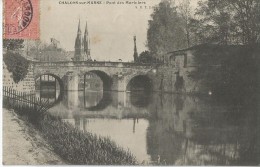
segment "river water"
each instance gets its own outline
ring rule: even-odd
[[[54,94],[47,92],[37,94],[42,98],[56,101],[55,105],[50,109],[51,113],[60,117],[83,131],[91,132],[101,136],[108,137],[114,141],[120,146],[131,151],[140,163],[148,164],[185,165],[259,165],[259,132],[259,125],[257,121],[257,111],[253,107],[237,106],[218,104],[210,101],[210,96],[203,99],[197,97],[171,94],[164,94],[156,93],[146,94],[142,92],[134,93],[120,92],[116,92],[78,91],[68,91]]]

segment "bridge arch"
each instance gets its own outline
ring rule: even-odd
[[[153,85],[152,80],[147,74],[136,74],[129,79],[126,87],[126,91],[131,93],[128,95],[130,99],[131,104],[136,107],[141,108],[148,106],[149,102],[151,98],[151,93],[153,89]]]
[[[103,89],[104,91],[108,91],[111,90],[111,89],[113,82],[112,78],[105,72],[100,70],[91,70],[84,73],[84,78],[85,78],[87,73],[92,73],[96,75],[102,80],[103,84]],[[84,85],[85,87],[85,82]]]
[[[42,73],[44,74],[39,74],[35,76],[34,77],[35,83],[35,87],[37,84],[37,80],[40,81],[40,78],[43,76],[50,76],[54,78],[55,78],[55,85],[57,80],[57,83],[58,81],[59,87],[58,97],[55,95],[57,95],[56,92],[57,92],[56,85],[55,86],[55,91],[53,95],[51,92],[51,97],[47,97],[49,101],[49,98],[53,98],[54,95],[54,103],[53,101],[52,106],[56,105],[57,104],[61,101],[62,101],[62,100],[64,96],[64,83],[62,79],[58,76],[51,73]],[[44,96],[44,92],[41,92],[41,88],[40,87],[39,97],[42,98],[47,98],[42,96]]]
[[[60,91],[63,92],[64,90],[64,83],[62,79],[58,76],[54,74],[50,73],[45,73],[37,75],[36,75],[34,79],[35,79],[35,86],[37,84],[37,80],[41,78],[39,77],[46,76],[44,75],[49,76],[50,76],[54,78],[58,81],[60,87]]]
[[[126,91],[138,91],[151,92],[153,90],[153,86],[152,79],[146,74],[138,74],[136,75],[135,75],[128,80],[126,88]]]

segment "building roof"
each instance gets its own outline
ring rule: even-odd
[[[236,49],[243,49],[247,46],[245,45],[226,45],[218,44],[214,44],[204,43],[206,44],[201,44],[197,45],[187,48],[183,49],[170,52],[166,53],[169,54],[173,54],[178,55],[182,54],[187,51],[192,51],[200,49],[212,49],[210,48],[214,49],[212,48],[224,49],[228,49],[226,50],[233,49],[231,50]]]

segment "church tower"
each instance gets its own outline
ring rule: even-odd
[[[81,53],[81,44],[82,46],[81,36],[80,21],[79,19],[78,29],[76,38],[75,43],[74,49],[75,47],[74,61],[80,61]]]
[[[85,31],[84,34],[83,38],[82,35],[80,27],[80,21],[79,19],[78,29],[76,38],[75,43],[75,51],[73,60],[76,61],[87,61],[91,60],[90,53],[90,49],[89,44],[90,46],[90,41],[88,37],[87,21],[86,24]]]
[[[136,36],[134,36],[134,53],[133,58],[134,56],[134,62],[138,62],[138,56],[136,44]]]

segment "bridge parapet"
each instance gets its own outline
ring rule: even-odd
[[[62,66],[73,67],[85,66],[92,67],[109,67],[126,68],[153,68],[163,64],[156,63],[152,64],[145,63],[141,63],[123,62],[105,62],[107,61],[99,62],[81,61],[76,62],[68,61],[50,62],[45,62],[33,61],[32,63],[37,66],[54,67]]]

